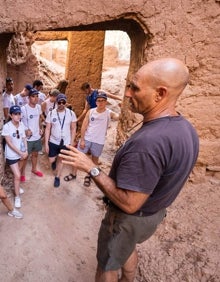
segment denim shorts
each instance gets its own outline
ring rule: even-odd
[[[100,144],[92,142],[85,140],[85,148],[83,149],[81,149],[79,145],[80,144],[80,140],[77,147],[77,149],[81,152],[82,152],[86,154],[86,153],[90,152],[92,156],[96,157],[100,157],[102,153],[104,145],[105,144]]]
[[[7,159],[6,157],[6,164],[11,165],[12,165],[20,161],[20,159],[15,159],[11,160],[13,159]]]
[[[58,153],[59,155],[61,149],[68,150],[70,150],[64,145],[58,145],[51,142],[47,143],[49,144],[49,152],[48,157],[54,157],[58,156]]]
[[[98,262],[98,266],[104,271],[112,271],[119,270],[125,263],[134,250],[137,243],[141,243],[150,238],[156,230],[158,225],[162,221],[166,214],[166,209],[163,209],[152,215],[148,216],[140,216],[130,215],[123,212],[115,207],[109,206],[104,219],[102,221],[98,236],[97,258]]]

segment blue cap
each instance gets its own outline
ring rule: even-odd
[[[15,105],[13,106],[11,106],[9,112],[11,114],[17,113],[21,113],[21,108],[19,106]]]
[[[29,91],[33,88],[31,84],[27,84],[26,83],[25,88]]]
[[[38,95],[39,93],[35,88],[31,88],[29,91],[29,95],[28,93],[29,96]]]
[[[99,92],[96,97],[96,101],[98,98],[103,98],[107,100],[107,96],[106,93],[102,92]]]
[[[62,100],[67,101],[67,99],[66,95],[65,95],[62,93],[58,94],[58,95],[56,99],[57,103],[58,102]]]

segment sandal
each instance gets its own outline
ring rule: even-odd
[[[70,174],[64,177],[64,180],[68,182],[76,178],[76,175],[73,175],[71,172]]]
[[[89,187],[91,183],[91,177],[87,175],[86,177],[85,175],[84,182],[84,186]]]

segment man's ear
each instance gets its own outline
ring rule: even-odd
[[[166,96],[167,92],[167,88],[163,86],[159,86],[158,88],[157,86],[156,93],[156,100],[155,98],[156,102],[162,101],[161,100]]]

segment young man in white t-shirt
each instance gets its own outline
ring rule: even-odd
[[[107,100],[107,96],[104,92],[99,92],[96,97],[96,103],[97,107],[89,110],[86,115],[81,128],[81,139],[80,139],[77,147],[79,151],[86,153],[91,152],[93,162],[98,165],[98,161],[103,149],[106,137],[107,129],[109,125],[110,120],[119,120],[119,115],[111,110],[106,108]],[[84,186],[90,186],[91,179],[89,175],[84,177]]]
[[[42,114],[41,107],[38,103],[38,94],[39,94],[37,90],[33,88],[29,92],[29,103],[24,106],[21,108],[22,114],[22,121],[26,127],[26,132],[28,147],[28,154],[32,156],[31,158],[32,168],[31,170],[33,174],[37,175],[38,177],[42,177],[43,173],[37,169],[38,152],[42,150],[42,146],[41,137],[43,132],[41,128]],[[26,162],[21,171],[21,181],[24,182],[25,180],[25,169],[27,161],[26,159]]]
[[[2,96],[3,98],[3,107],[4,119],[4,123],[8,121],[10,115],[9,112],[10,107],[15,105],[15,101],[13,93],[14,88],[14,84],[12,78],[8,77],[7,79],[6,77],[6,84],[5,91],[4,91]]]
[[[52,170],[56,170],[56,174],[54,180],[54,187],[60,187],[60,178],[63,166],[61,160],[58,156],[61,149],[67,149],[65,145],[74,145],[75,140],[76,128],[76,123],[77,119],[75,113],[71,110],[66,107],[67,98],[64,94],[60,93],[57,97],[56,102],[57,100],[57,109],[53,109],[47,116],[46,119],[45,142],[45,150],[49,157],[49,160],[51,164]],[[64,178],[64,180],[68,181],[72,179],[76,178],[76,172],[74,168],[72,173]]]

